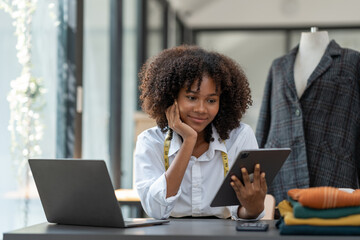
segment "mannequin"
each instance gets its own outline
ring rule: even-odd
[[[277,203],[288,198],[287,192],[291,189],[325,186],[360,189],[360,129],[359,121],[360,103],[360,52],[347,48],[343,48],[333,40],[329,41],[327,32],[321,32],[302,33],[300,44],[285,55],[277,58],[272,63],[265,86],[262,104],[257,125],[256,134],[259,148],[272,148],[291,147],[292,151],[275,178],[272,184],[268,188],[268,192],[275,197]]]
[[[319,63],[329,43],[329,37],[327,31],[317,31],[317,27],[312,27],[310,32],[303,32],[301,35],[298,52],[295,59],[294,68],[294,78],[297,94],[300,99],[306,87],[308,79]]]

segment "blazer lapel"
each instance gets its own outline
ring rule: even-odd
[[[328,45],[328,46],[324,54],[319,63],[313,72],[310,76],[308,80],[306,88],[304,92],[304,94],[307,89],[311,87],[312,83],[327,71],[330,67],[333,61],[333,56],[340,55],[341,51],[340,47],[333,39]]]
[[[287,94],[290,99],[297,98],[297,94],[294,77],[294,64],[299,45],[296,46],[296,47],[291,50],[289,54],[287,54],[283,60],[282,65],[282,69],[284,69],[284,75],[283,77],[288,86],[289,91],[286,91]]]

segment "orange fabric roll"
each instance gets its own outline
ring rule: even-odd
[[[311,187],[313,188],[299,189],[292,189],[288,191],[288,196],[297,201],[303,206],[312,208],[321,209],[334,208],[341,207],[360,206],[360,189],[356,189],[354,192],[350,193],[342,191],[337,188],[331,187]]]

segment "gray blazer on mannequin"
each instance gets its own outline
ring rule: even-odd
[[[287,198],[287,191],[292,188],[301,188],[319,186],[331,186],[338,187],[359,188],[360,164],[360,53],[353,50],[341,48],[333,39],[329,44],[319,64],[309,78],[306,89],[300,99],[297,95],[294,79],[294,61],[299,47],[294,48],[289,54],[274,60],[269,73],[265,88],[262,105],[256,131],[256,137],[261,148],[290,147],[292,152],[273,182],[268,191],[275,196],[277,202]]]

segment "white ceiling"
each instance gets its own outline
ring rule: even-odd
[[[168,0],[172,9],[176,11],[187,26],[193,28],[249,27],[277,27],[336,26],[360,26],[360,0]]]

